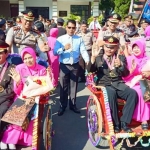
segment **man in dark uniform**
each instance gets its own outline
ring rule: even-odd
[[[41,34],[37,31],[33,29],[32,28],[35,14],[34,13],[32,10],[26,10],[20,13],[24,14],[23,15],[21,19],[22,25],[21,23],[21,27],[17,26],[10,28],[7,34],[6,39],[6,43],[10,45],[10,52],[17,53],[21,54],[22,49],[28,46],[33,48],[34,50],[36,47],[36,45],[37,43],[41,51],[46,52],[44,51],[49,51],[49,46],[45,43],[45,39],[42,38]]]
[[[4,128],[6,125],[6,123],[1,121],[2,116],[3,116],[8,109],[11,104],[13,103],[15,96],[15,94],[13,90],[13,79],[9,76],[10,72],[10,71],[13,66],[8,63],[6,59],[8,55],[7,47],[8,49],[9,45],[4,42],[5,41],[0,40],[0,77],[1,75],[0,84],[0,135],[2,135],[2,132]]]
[[[66,29],[64,27],[63,29],[64,21],[62,18],[58,18],[57,21],[58,35],[58,37],[66,34]]]
[[[91,63],[89,63],[88,71],[97,72],[97,78],[98,76],[97,85],[104,86],[106,87],[107,92],[110,105],[111,112],[114,123],[114,128],[115,132],[119,132],[120,130],[120,122],[121,120],[121,129],[125,131],[126,132],[132,132],[132,130],[127,126],[131,121],[132,117],[138,98],[136,91],[130,88],[126,85],[122,79],[122,77],[126,77],[130,74],[129,70],[127,68],[127,64],[125,56],[118,54],[117,53],[119,41],[116,37],[110,36],[111,37],[107,37],[103,40],[105,41],[104,46],[104,54],[99,56],[99,52],[100,50],[96,48],[98,47],[92,49],[92,52]],[[125,99],[126,103],[123,109],[123,114],[119,121],[118,114],[117,98]]]

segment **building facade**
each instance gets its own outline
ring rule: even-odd
[[[93,12],[94,17],[99,15],[99,0],[0,0],[0,16],[3,16],[7,18],[11,17],[15,17],[17,16],[19,12],[23,11],[25,9],[29,8],[34,9],[37,15],[36,18],[37,18],[39,14],[44,15],[45,18],[51,18],[64,17],[71,13],[82,17],[82,19],[86,19],[91,16],[91,11]],[[93,10],[91,10],[91,5],[92,5]]]

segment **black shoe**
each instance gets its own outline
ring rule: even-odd
[[[114,125],[114,131],[115,133],[119,133],[121,129],[120,130],[120,125]]]
[[[147,123],[145,124],[141,124],[142,129],[144,130],[148,130],[148,124]]]
[[[76,106],[72,106],[71,108],[70,106],[70,110],[71,110],[76,113],[80,113],[80,112],[77,108]]]
[[[121,129],[124,131],[128,133],[132,132],[132,131],[127,125],[127,123],[123,122],[121,122]]]
[[[60,107],[59,111],[58,112],[58,116],[62,116],[64,113],[65,111],[66,110]]]

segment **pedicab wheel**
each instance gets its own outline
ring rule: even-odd
[[[44,113],[43,128],[43,142],[44,150],[51,150],[51,144],[52,138],[51,140],[52,136],[51,138],[52,128],[52,114],[51,105],[47,104],[46,104],[44,109]]]
[[[89,133],[89,138],[92,144],[96,147],[102,148],[104,149],[109,148],[108,140],[101,136],[101,132],[102,133],[104,128],[103,127],[103,119],[101,106],[99,101],[95,95],[91,95],[93,96],[90,96],[87,102],[87,121]]]

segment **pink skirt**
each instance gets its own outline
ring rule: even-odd
[[[9,144],[15,144],[27,146],[31,146],[32,144],[32,137],[33,125],[33,121],[30,121],[30,122],[26,131],[23,131],[21,127],[14,125],[10,125],[6,131],[4,133],[2,138],[2,142]]]
[[[136,85],[132,88],[138,93],[138,98],[139,96],[138,102],[135,109],[133,116],[133,120],[134,119],[137,121],[142,122],[150,120],[150,105],[149,101],[147,104],[147,102],[145,103],[143,99],[142,91],[141,90],[140,85]]]

